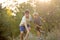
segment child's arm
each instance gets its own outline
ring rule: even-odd
[[[29,31],[27,25],[26,21],[24,24],[27,31]]]

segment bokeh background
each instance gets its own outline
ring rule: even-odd
[[[21,0],[23,1],[19,0],[0,0],[0,40],[15,40],[15,38],[17,38],[20,34],[19,28],[19,24],[21,20],[25,10],[28,9],[29,9],[31,16],[34,12],[38,12],[41,17],[42,27],[42,29],[44,32],[43,38],[44,36],[43,40],[60,40],[60,0]],[[33,28],[34,24],[32,22],[31,25],[31,29],[32,27],[31,32],[32,34],[36,35],[36,33],[34,27]],[[32,38],[31,40],[33,40]]]

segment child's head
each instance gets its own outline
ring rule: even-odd
[[[29,18],[29,10],[26,10],[25,13],[26,18]]]
[[[35,12],[34,14],[33,12],[33,18],[38,18],[39,14]]]

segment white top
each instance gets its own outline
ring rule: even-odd
[[[30,24],[31,19],[31,15],[29,15],[29,18],[25,18],[27,17],[23,16],[21,22],[19,26],[27,24]]]

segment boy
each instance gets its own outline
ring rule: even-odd
[[[38,39],[40,40],[40,34],[41,36],[40,31],[41,23],[41,19],[38,13],[34,13],[33,16],[33,20],[35,25],[34,25],[36,30]]]
[[[23,40],[24,31],[26,31],[26,35],[24,40],[26,40],[26,38],[28,38],[29,32],[31,28],[30,27],[31,15],[30,15],[28,10],[26,10],[23,17],[22,18],[21,22],[19,26],[20,26],[20,40]],[[27,40],[28,40],[29,39],[27,39]]]

